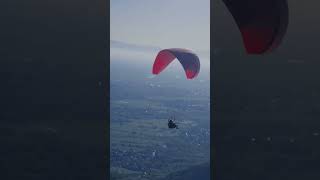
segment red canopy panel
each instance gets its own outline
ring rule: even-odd
[[[196,77],[198,74],[200,70],[200,62],[198,56],[191,51],[186,49],[176,48],[173,48],[169,49],[165,49],[160,51],[157,56],[153,65],[153,74],[158,74],[160,73],[175,59],[179,60],[185,71],[186,75],[188,79],[192,79]]]
[[[262,54],[273,50],[279,46],[286,32],[288,24],[288,7],[287,0],[223,0],[225,4],[231,13],[235,20],[241,32],[243,41],[247,53],[252,54]]]

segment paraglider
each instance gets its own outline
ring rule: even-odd
[[[174,59],[176,59],[180,62],[184,69],[187,79],[191,79],[195,78],[198,74],[200,70],[200,61],[197,55],[190,50],[186,49],[178,48],[173,48],[169,49],[165,49],[160,51],[156,57],[155,61],[154,61],[152,73],[154,74],[158,74],[162,72]],[[168,119],[168,128],[171,129],[178,129],[178,125],[174,122],[175,118],[174,117]]]
[[[285,34],[288,24],[288,7],[287,0],[222,0],[231,13],[241,33],[244,45],[246,50],[248,54],[261,54],[272,51],[279,46]]]
[[[152,73],[154,74],[158,74],[164,70],[174,59],[176,59],[180,62],[184,69],[187,77],[188,79],[192,79],[196,77],[198,74],[200,70],[200,62],[198,56],[190,50],[179,48],[173,48],[169,49],[165,49],[160,51],[157,56],[154,62],[153,67]]]
[[[176,123],[174,122],[175,118],[169,118],[168,121],[168,128],[171,129],[175,129],[173,128],[178,129],[178,127]]]

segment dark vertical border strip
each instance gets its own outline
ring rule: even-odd
[[[218,165],[217,166],[216,155],[216,147],[218,144],[216,143],[214,134],[216,134],[216,127],[217,115],[214,110],[216,107],[215,108],[216,103],[214,103],[215,101],[214,86],[215,88],[215,80],[216,78],[214,74],[214,52],[214,24],[215,18],[214,13],[215,1],[210,1],[210,153],[210,158],[211,162],[210,163],[211,173],[210,175],[211,179],[218,180],[220,180],[216,178],[217,176],[217,172],[216,168]]]
[[[106,57],[109,55],[108,35],[109,19],[109,1],[101,0],[87,0],[81,1],[71,0],[41,1],[33,0],[26,2],[22,0],[5,0],[0,2],[0,15],[2,24],[0,36],[0,70],[1,76],[0,105],[1,109],[0,114],[1,131],[0,136],[1,151],[0,160],[0,180],[29,179],[78,179],[108,179],[109,141],[109,125],[108,121],[109,109],[108,101],[109,97],[109,63]],[[87,124],[93,122],[92,126]]]
[[[106,154],[107,174],[106,179],[110,179],[110,2],[111,4],[110,0],[106,0],[106,21],[107,19],[106,25],[107,29],[106,30],[106,61],[107,75],[106,98],[106,105],[107,103],[106,114],[107,118],[106,119],[106,143],[105,149]]]
[[[210,179],[213,179],[213,173],[214,175],[213,166],[213,130],[212,132],[213,128],[213,108],[212,104],[213,94],[213,84],[212,86],[213,81],[211,77],[213,77],[212,57],[213,53],[212,48],[211,50],[212,44],[212,39],[213,35],[212,33],[213,25],[212,21],[213,13],[213,4],[214,4],[211,0],[210,3]]]

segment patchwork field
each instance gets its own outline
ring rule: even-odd
[[[167,96],[147,96],[141,99],[130,98],[122,99],[118,98],[111,101],[110,145],[111,151],[110,160],[111,158],[111,179],[115,180],[154,179],[177,179],[182,178],[182,172],[197,166],[203,167],[207,167],[206,171],[209,176],[210,143],[209,110],[210,105],[208,98],[197,96],[192,97],[174,96],[169,95]],[[168,129],[167,120],[171,115],[175,115],[179,129]]]

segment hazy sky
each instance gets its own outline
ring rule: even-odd
[[[198,51],[205,51],[210,49],[210,0],[111,0],[111,5],[110,18],[111,24],[110,35],[112,40],[122,41],[124,42],[142,45],[148,45],[157,46],[163,48],[179,47],[184,48],[189,48]]]

